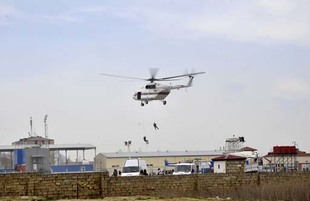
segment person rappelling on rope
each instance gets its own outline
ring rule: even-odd
[[[153,125],[155,130],[159,130],[159,128],[158,128],[156,123],[154,121]]]

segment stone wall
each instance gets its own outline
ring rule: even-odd
[[[100,173],[94,173],[74,174],[70,173],[66,174],[50,174],[28,173],[12,173],[10,174],[0,174],[0,196],[40,196],[51,199],[62,198],[97,198],[101,196],[102,192],[101,178],[105,176],[104,174]]]
[[[51,199],[78,198],[98,198],[114,196],[146,195],[155,196],[191,196],[195,195],[210,196],[227,192],[233,191],[243,186],[261,186],[270,183],[282,183],[291,181],[300,182],[309,182],[310,178],[310,172],[282,173],[247,173],[225,174],[211,174],[177,175],[155,176],[123,177],[110,177],[105,173],[96,172],[94,173],[77,173],[55,174],[22,173],[0,174],[0,196],[40,196]]]
[[[226,163],[226,173],[234,173],[232,174],[243,173],[244,171],[245,165],[245,161],[243,160],[227,160]]]

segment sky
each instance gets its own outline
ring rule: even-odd
[[[310,152],[310,66],[310,0],[252,0],[224,0],[220,1],[208,0],[159,0],[155,1],[135,0],[120,1],[116,0],[97,1],[65,0],[48,1],[34,0],[23,1],[13,0],[0,0],[0,123],[1,145],[8,145],[21,138],[28,137],[31,116],[36,135],[44,136],[44,116],[48,114],[48,137],[53,138],[57,144],[94,144],[97,148],[97,152],[107,152],[128,151],[123,141],[132,141],[130,151],[154,151],[217,150],[224,146],[226,138],[244,136],[245,140],[244,146],[256,147],[262,155],[272,150],[273,146],[291,146],[295,143],[301,150]],[[102,76],[98,74],[107,73],[132,77],[150,78],[149,68],[160,68],[157,77],[173,76],[189,72],[206,72],[195,77],[192,88],[172,91],[167,98],[167,105],[154,101],[143,107],[132,98],[134,92],[147,83]],[[187,84],[187,78],[171,84]],[[156,132],[152,125],[155,121],[160,129]],[[143,135],[150,141],[147,146],[143,140]]]

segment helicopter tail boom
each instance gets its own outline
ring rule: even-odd
[[[189,76],[189,80],[187,84],[185,85],[174,85],[170,86],[170,89],[178,89],[191,87],[193,82],[194,76]]]

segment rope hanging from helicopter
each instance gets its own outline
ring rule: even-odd
[[[151,110],[153,123],[154,129],[156,131],[160,129],[157,127],[157,122],[155,118],[153,107],[153,103],[151,106]]]
[[[142,136],[145,136],[145,132],[144,119],[143,109],[141,106],[141,120],[140,124],[142,127]]]

